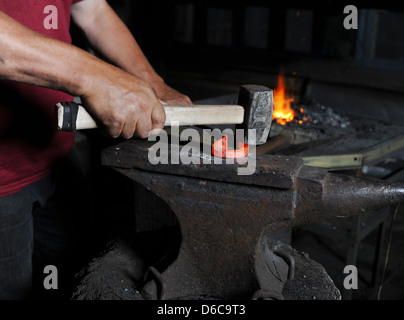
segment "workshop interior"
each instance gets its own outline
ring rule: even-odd
[[[195,105],[239,105],[270,104],[271,110],[265,110],[267,128],[265,140],[255,146],[256,171],[249,175],[237,175],[237,169],[244,164],[208,163],[150,164],[147,151],[157,142],[134,138],[129,140],[105,138],[95,129],[76,131],[76,147],[80,155],[80,167],[87,184],[83,186],[92,215],[83,218],[88,256],[77,274],[71,296],[72,300],[228,300],[400,300],[404,298],[404,206],[399,204],[404,197],[404,21],[404,9],[381,2],[376,6],[367,6],[366,2],[344,3],[340,1],[238,1],[232,2],[189,0],[146,1],[110,0],[109,3],[129,28],[152,65],[170,86],[189,96]],[[89,51],[84,37],[72,26],[73,43]],[[170,144],[179,143],[178,151],[189,142],[175,139],[175,128],[166,128]],[[183,126],[201,132],[214,126]]]

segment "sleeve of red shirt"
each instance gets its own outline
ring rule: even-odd
[[[58,131],[55,124],[54,107],[57,102],[72,101],[73,97],[65,93],[33,85],[0,80],[0,197],[9,195],[19,191],[26,186],[50,174],[61,160],[65,158],[74,143],[74,133]],[[71,43],[71,37],[69,33],[70,21],[70,7],[72,3],[76,3],[81,0],[26,0],[22,1],[8,0],[0,0],[0,10],[32,30],[67,43]],[[47,29],[44,25],[44,20],[49,13],[44,12],[44,8],[51,2],[57,9],[58,18],[57,28]]]

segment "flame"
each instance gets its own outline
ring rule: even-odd
[[[239,142],[239,149],[233,150],[229,150],[228,145],[228,141],[227,134],[220,139],[213,143],[212,148],[212,154],[217,157],[226,158],[233,158],[233,159],[245,157],[248,155],[248,144],[244,144],[243,142]]]
[[[278,75],[278,85],[274,92],[274,99],[273,103],[274,105],[273,116],[273,120],[282,125],[284,125],[289,122],[293,120],[295,116],[295,111],[291,108],[291,104],[294,100],[293,97],[291,98],[286,95],[284,80],[284,76],[282,72]]]

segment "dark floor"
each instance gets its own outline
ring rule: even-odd
[[[362,241],[358,241],[358,251],[355,265],[358,271],[358,290],[344,290],[343,283],[344,279],[347,275],[343,273],[344,267],[348,264],[349,246],[356,241],[354,236],[350,237],[345,231],[327,236],[322,234],[331,226],[326,227],[320,224],[308,226],[311,228],[300,227],[293,230],[292,246],[298,250],[308,253],[311,258],[323,265],[337,287],[341,292],[343,299],[362,300],[404,300],[404,255],[402,250],[404,243],[404,208],[399,207],[394,217],[395,206],[385,221],[385,234],[379,239],[379,225],[374,228]],[[379,244],[381,248],[380,259],[375,272],[375,258]],[[356,222],[351,218],[353,227]]]

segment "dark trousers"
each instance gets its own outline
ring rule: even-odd
[[[77,153],[72,151],[67,161],[60,165],[55,173],[28,186],[15,194],[0,198],[0,300],[43,299],[69,299],[73,276],[85,258],[86,240],[84,239],[85,229],[91,219],[91,206],[85,196],[88,194],[87,185],[77,157]],[[44,286],[44,280],[49,275],[57,277],[57,288],[51,288]],[[55,266],[58,274],[44,272],[47,265]]]

